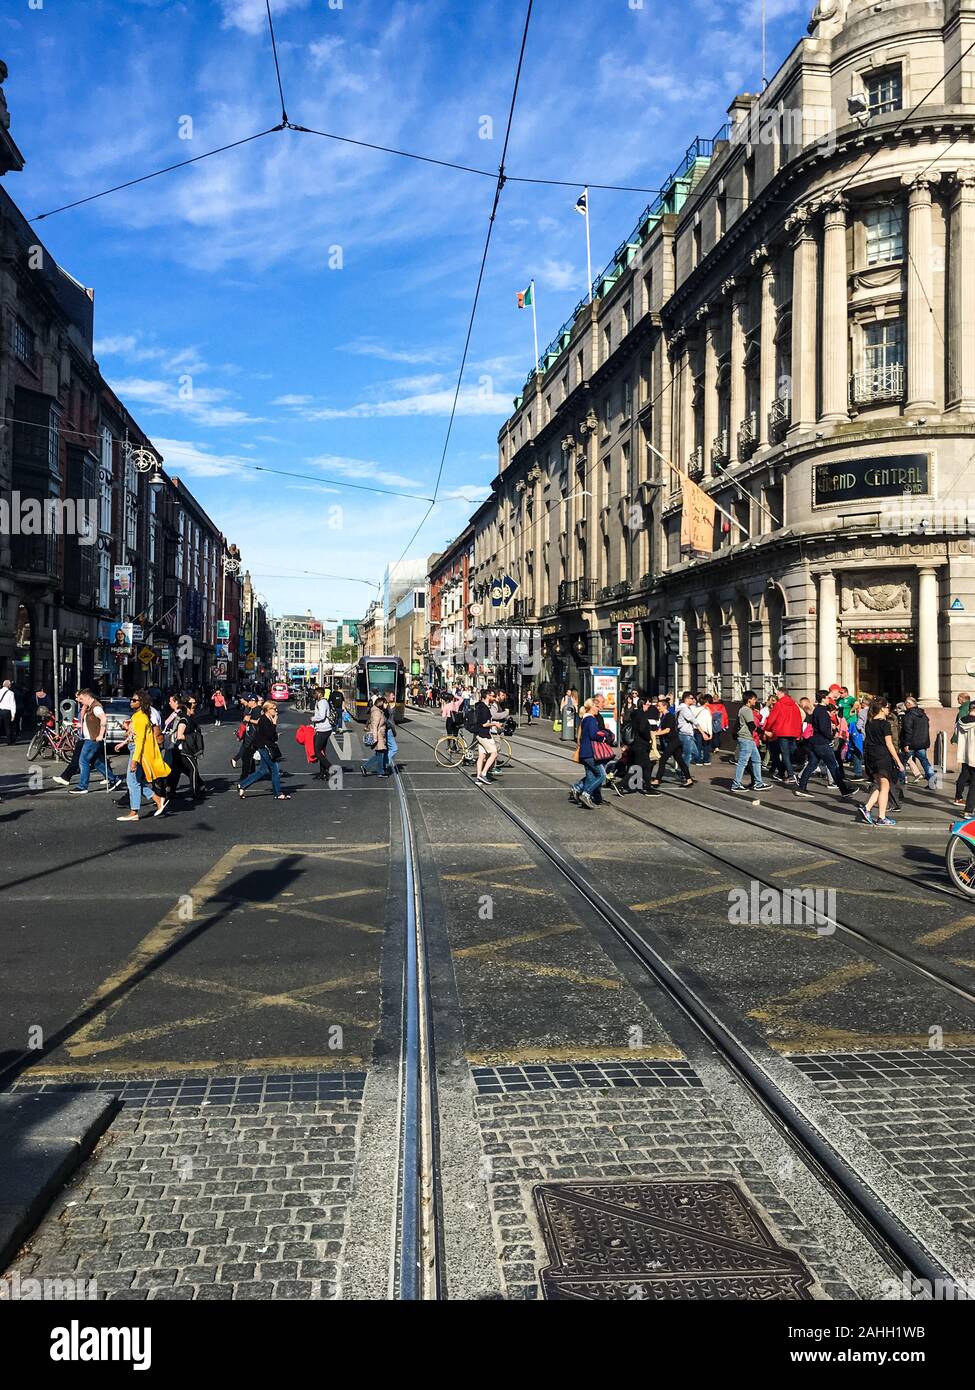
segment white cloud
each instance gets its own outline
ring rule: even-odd
[[[567,261],[559,261],[549,258],[544,261],[538,277],[543,286],[558,291],[564,291],[577,288],[584,290],[585,273],[580,271],[579,266]]]
[[[313,467],[319,467],[325,472],[347,477],[356,482],[374,481],[388,487],[416,491],[420,486],[413,478],[388,470],[382,465],[374,461],[335,455],[324,454],[308,460],[308,464]]]
[[[336,350],[357,355],[377,357],[382,360],[413,365],[436,362],[442,360],[442,353],[431,350],[409,349],[395,349],[370,339],[361,338],[339,346]]]
[[[216,477],[234,473],[253,480],[253,461],[230,454],[216,453],[204,446],[191,441],[154,436],[153,443],[163,456],[165,470],[197,477]]]
[[[319,420],[389,418],[420,416],[449,416],[454,396],[453,388],[437,391],[425,392],[385,401],[363,402],[344,408],[315,407],[302,411],[302,418],[312,421]],[[457,416],[507,416],[511,411],[511,397],[497,394],[489,382],[485,387],[473,386],[462,388],[458,399],[456,412]]]
[[[313,401],[313,397],[308,395],[294,394],[285,394],[274,399],[271,404],[277,406],[299,406],[309,404]]]
[[[258,423],[262,417],[254,417],[236,407],[219,404],[232,394],[222,389],[198,387],[186,392],[177,383],[167,380],[133,377],[109,380],[112,388],[121,399],[143,405],[150,413],[182,415],[201,425],[218,427]]]
[[[259,34],[267,30],[267,12],[265,0],[221,0],[223,15],[223,24],[225,28],[237,28],[248,34]],[[273,0],[272,15],[276,21],[290,11],[306,8],[310,0]]]

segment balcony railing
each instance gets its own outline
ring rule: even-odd
[[[534,611],[535,607],[534,600],[530,598],[523,598],[514,600],[512,618],[515,623],[521,623],[529,620],[534,617]]]
[[[791,398],[781,396],[774,399],[768,416],[769,434],[771,440],[778,442],[784,435],[788,428],[791,418]]]
[[[557,605],[552,603],[547,603],[542,606],[540,612],[540,618],[549,618],[555,616],[557,612]]]
[[[757,415],[755,411],[747,413],[738,429],[738,450],[740,458],[747,459],[754,453],[758,442]]]
[[[903,398],[905,387],[905,370],[902,364],[862,369],[852,374],[850,381],[850,395],[852,404],[857,405],[889,401],[898,401]]]
[[[704,458],[702,446],[698,446],[689,454],[687,468],[688,476],[693,480],[698,481],[702,479],[704,475]]]
[[[712,468],[722,468],[729,460],[729,433],[727,429],[722,429],[713,441],[710,453]]]
[[[573,581],[562,581],[559,586],[558,597],[558,609],[582,605],[595,601],[597,586],[594,580],[584,579]]]

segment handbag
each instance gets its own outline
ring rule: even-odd
[[[268,743],[266,746],[270,760],[276,763],[282,761],[283,756],[278,742],[276,740],[272,743]]]
[[[374,735],[370,733],[366,733],[362,735],[362,740],[365,747],[372,748],[376,745],[376,739]]]
[[[594,761],[601,763],[610,761],[617,756],[614,748],[606,736],[605,731],[593,737],[592,742],[592,756]]]

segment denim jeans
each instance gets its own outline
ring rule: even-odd
[[[363,764],[362,770],[365,776],[373,773],[377,775],[388,775],[390,771],[388,749],[375,749],[371,757]]]
[[[709,765],[711,760],[711,745],[710,741],[705,741],[703,734],[700,730],[696,730],[694,734],[694,739],[697,756],[697,761],[703,765]]]
[[[243,791],[258,781],[269,776],[272,782],[273,795],[278,796],[282,793],[281,777],[278,763],[271,758],[270,754],[266,748],[261,748],[259,752],[259,763],[251,774],[239,782],[239,786]]]
[[[85,739],[81,746],[79,757],[79,764],[80,772],[79,789],[87,789],[89,783],[93,762],[101,749],[103,754],[103,762],[101,766],[106,781],[111,783],[115,780],[108,764],[106,746],[102,741],[91,739]]]
[[[682,733],[679,736],[684,760],[689,766],[700,761],[695,735],[692,733],[688,734]]]
[[[738,738],[738,756],[732,786],[736,789],[742,785],[742,777],[747,766],[751,768],[754,784],[759,787],[762,782],[761,761],[757,745],[752,737]]]
[[[928,759],[926,750],[915,749],[915,750],[907,749],[907,757],[916,760],[920,765],[925,776],[929,781],[934,775],[934,769],[932,768]]]
[[[849,788],[831,745],[826,742],[815,739],[809,740],[809,749],[808,760],[800,778],[799,789],[805,791],[817,766],[822,763],[842,793],[848,792]]]
[[[137,765],[134,771],[129,767],[126,774],[126,783],[129,794],[130,810],[137,813],[143,803],[152,801],[153,795],[151,787],[146,783],[145,775],[141,766]]]
[[[574,790],[580,793],[586,792],[595,799],[599,798],[600,790],[606,779],[606,764],[597,762],[591,759],[583,759],[582,763],[585,769],[585,773],[582,779],[574,785]]]

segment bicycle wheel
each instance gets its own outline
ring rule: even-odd
[[[50,757],[53,753],[43,730],[35,733],[28,746],[26,756],[28,762],[32,762],[44,757]]]
[[[949,876],[954,885],[966,895],[975,897],[975,845],[956,835],[950,839],[946,849],[945,860]]]
[[[454,736],[445,735],[439,739],[435,747],[435,759],[442,766],[446,768],[455,768],[460,766],[464,759],[466,747],[461,740]]]
[[[498,769],[502,769],[506,767],[510,764],[512,757],[512,751],[510,743],[507,738],[499,737],[497,739],[498,754],[495,765]]]

